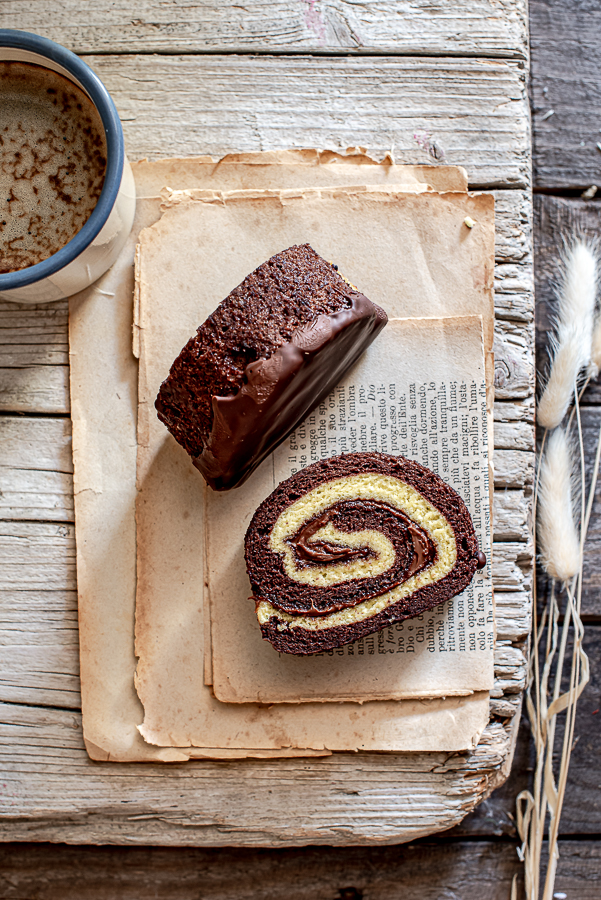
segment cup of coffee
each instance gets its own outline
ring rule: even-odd
[[[21,31],[0,29],[0,298],[21,303],[45,303],[71,296],[93,283],[112,265],[125,243],[132,226],[135,210],[135,183],[125,153],[122,127],[113,101],[97,75],[73,53],[50,40]]]

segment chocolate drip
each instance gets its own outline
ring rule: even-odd
[[[307,563],[332,563],[349,562],[355,559],[373,557],[376,553],[369,547],[355,548],[340,546],[324,541],[309,542],[311,538],[321,528],[334,519],[340,518],[348,507],[355,508],[358,504],[369,512],[374,508],[381,510],[387,517],[392,517],[399,531],[407,530],[411,539],[413,554],[408,567],[396,584],[401,583],[430,564],[436,558],[436,547],[426,532],[401,511],[381,501],[366,499],[359,501],[343,501],[333,505],[323,513],[303,525],[288,541],[294,548],[296,556]],[[344,520],[336,524],[346,530]]]
[[[487,561],[486,556],[482,551],[478,551],[476,555],[477,565],[477,569],[479,570],[483,569],[486,565]]]

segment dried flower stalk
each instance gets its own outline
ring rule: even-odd
[[[536,750],[536,762],[532,792],[524,791],[517,797],[517,827],[523,842],[519,854],[525,865],[525,884],[527,900],[539,900],[541,883],[541,857],[546,825],[548,829],[549,858],[542,888],[542,900],[552,900],[559,856],[558,833],[573,743],[577,701],[589,678],[589,663],[583,648],[584,630],[580,615],[582,586],[582,555],[594,499],[601,456],[601,428],[598,436],[592,480],[587,497],[585,493],[585,459],[579,401],[591,377],[597,377],[601,368],[601,316],[593,323],[598,275],[596,244],[577,241],[565,255],[557,329],[553,343],[553,358],[549,378],[539,406],[539,423],[553,432],[544,435],[540,456],[534,502],[538,506],[537,531],[539,559],[552,580],[550,596],[539,623],[535,622],[526,703]],[[573,453],[568,434],[575,418],[578,440],[579,489],[575,489],[573,474]],[[558,715],[564,715],[564,734],[556,778],[553,762]],[[567,598],[561,628],[557,586],[563,586]],[[574,397],[574,404],[564,429],[560,427]],[[578,383],[585,372],[588,376],[579,394]],[[580,496],[579,523],[574,500]],[[561,692],[567,675],[568,689]]]

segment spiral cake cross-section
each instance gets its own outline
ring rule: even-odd
[[[347,644],[396,622],[419,615],[461,592],[484,564],[470,516],[461,496],[432,471],[406,458],[377,453],[354,453],[334,457],[312,464],[281,483],[258,508],[247,531],[245,546],[246,562],[262,634],[278,651],[305,656]]]

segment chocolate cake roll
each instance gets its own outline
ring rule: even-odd
[[[242,281],[197,331],[180,353],[161,387],[155,404],[159,418],[188,453],[211,487],[221,491],[241,484],[263,460],[329,392],[387,323],[386,313],[341,277],[336,266],[325,261],[308,244],[291,247],[271,257]]]
[[[479,549],[470,515],[461,497],[432,471],[406,458],[377,453],[357,453],[338,456],[312,464],[281,483],[258,508],[247,531],[245,543],[246,562],[262,634],[279,651],[301,656],[342,646],[399,621],[418,615],[461,592],[487,561]]]

